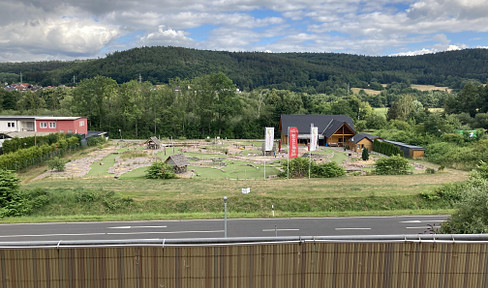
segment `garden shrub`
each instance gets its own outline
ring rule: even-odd
[[[57,157],[55,157],[47,161],[47,164],[49,169],[53,169],[57,171],[64,171],[65,169],[66,162],[64,159]]]
[[[410,166],[408,160],[399,155],[395,155],[387,158],[381,158],[376,161],[376,173],[380,175],[403,175],[408,174]]]
[[[176,177],[176,176],[173,170],[173,167],[161,161],[157,161],[152,163],[152,164],[148,169],[146,173],[145,177],[149,179],[171,179]]]
[[[323,177],[328,178],[339,177],[345,175],[345,172],[343,167],[339,166],[336,162],[333,161],[322,164],[315,164],[314,167],[312,177]]]
[[[286,161],[282,163],[283,172],[278,175],[281,177],[286,177],[289,168],[289,178],[299,178],[308,177],[309,169],[310,164],[310,169],[311,177],[316,178],[326,178],[337,177],[345,175],[344,169],[335,162],[333,161],[321,164],[317,164],[314,160],[310,162],[310,159],[306,157],[297,157],[289,161],[289,167]]]

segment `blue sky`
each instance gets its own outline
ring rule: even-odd
[[[488,48],[488,2],[481,0],[301,0],[294,1],[272,0],[208,0],[149,0],[141,1],[117,0],[35,0],[2,0],[0,12],[0,61],[32,61],[81,59],[103,57],[108,53],[144,46],[178,46],[198,49],[232,51],[297,52],[331,52],[378,56],[391,55],[414,55],[469,48]]]

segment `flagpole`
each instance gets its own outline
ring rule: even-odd
[[[265,141],[264,150],[263,157],[264,155],[263,162],[263,180],[266,180],[266,165],[265,158],[267,151],[267,143],[268,139],[267,132],[267,128],[265,128]]]
[[[288,148],[287,163],[287,179],[289,179],[289,163],[290,147],[290,127],[288,127]]]
[[[312,145],[313,129],[313,123],[311,123],[310,134],[309,149],[309,172],[308,170],[309,174],[308,177],[310,180],[311,176],[311,159]]]

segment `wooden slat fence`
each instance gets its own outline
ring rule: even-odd
[[[157,287],[191,288],[195,287],[222,288],[226,287],[249,288],[264,287],[275,288],[298,287],[358,287],[365,288],[392,287],[424,287],[461,288],[488,287],[488,243],[475,243],[434,242],[427,243],[411,242],[388,242],[384,243],[362,242],[335,243],[331,242],[299,242],[295,243],[248,244],[197,246],[172,246],[162,247],[146,246],[112,247],[0,249],[0,288],[32,287],[37,288],[96,287],[124,287],[128,288]]]

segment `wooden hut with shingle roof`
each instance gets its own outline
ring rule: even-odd
[[[174,171],[178,174],[187,172],[187,168],[190,163],[189,162],[189,161],[184,154],[176,154],[178,155],[173,155],[168,157],[165,161],[165,163],[174,167]]]
[[[153,136],[154,137],[150,137],[144,144],[146,145],[147,149],[151,149],[156,150],[160,149],[162,145],[160,141],[157,137]]]

